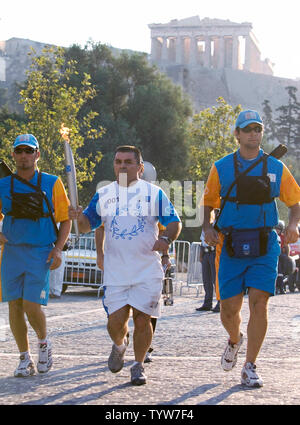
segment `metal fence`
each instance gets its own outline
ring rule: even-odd
[[[201,242],[193,242],[190,247],[188,267],[187,273],[186,284],[181,285],[180,292],[181,295],[184,288],[189,288],[187,289],[194,288],[197,292],[197,297],[203,288],[202,271],[202,265],[200,261],[200,252]]]
[[[70,237],[70,247],[65,253],[65,265],[63,285],[63,290],[66,290],[67,286],[71,285],[74,286],[85,286],[95,288],[101,287],[103,282],[103,272],[97,267],[96,260],[97,257],[94,233],[93,233],[78,237],[72,234]]]
[[[175,271],[173,281],[173,283],[183,285],[186,281],[189,267],[190,255],[190,242],[186,241],[176,240],[171,246],[169,251],[171,258],[171,262],[174,257],[175,261]]]

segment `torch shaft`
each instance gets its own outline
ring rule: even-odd
[[[64,141],[65,164],[65,168],[68,188],[69,195],[71,206],[75,208],[78,206],[78,198],[76,182],[76,172],[74,160],[71,148],[68,142]],[[79,236],[79,232],[77,220],[73,220],[74,227],[76,235]]]

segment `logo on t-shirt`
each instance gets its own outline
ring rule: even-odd
[[[146,223],[145,217],[141,216],[136,217],[137,223],[130,226],[126,225],[126,219],[125,221],[121,219],[121,221],[119,216],[115,216],[112,220],[110,228],[110,232],[112,233],[112,238],[116,239],[116,240],[120,239],[125,240],[131,240],[135,237],[144,232],[144,228]],[[126,227],[122,229],[120,223],[120,221],[125,224]],[[128,221],[127,224],[129,223]]]

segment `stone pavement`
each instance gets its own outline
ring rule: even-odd
[[[269,304],[269,329],[257,363],[258,370],[264,380],[264,387],[259,389],[246,389],[240,383],[240,374],[245,355],[246,343],[242,346],[237,365],[233,371],[225,373],[221,368],[220,357],[226,344],[227,336],[220,322],[220,315],[212,312],[196,312],[195,308],[202,304],[203,293],[197,298],[193,289],[189,291],[185,288],[181,296],[177,287],[174,306],[162,306],[162,316],[158,321],[154,341],[153,362],[145,366],[148,381],[146,385],[139,387],[132,386],[129,381],[130,373],[129,368],[133,361],[132,338],[126,354],[126,364],[120,373],[113,374],[108,370],[107,359],[111,349],[111,342],[106,330],[106,316],[96,290],[69,287],[67,292],[59,299],[51,300],[45,309],[48,322],[48,331],[53,345],[54,365],[48,374],[35,376],[24,379],[13,377],[13,372],[18,362],[18,353],[8,325],[6,303],[0,304],[0,405],[150,405],[180,406],[212,405],[299,405],[300,398],[300,292],[272,297]],[[242,313],[243,317],[242,329],[245,335],[248,318],[248,304],[245,296]],[[36,338],[30,327],[29,335],[32,355],[37,358]],[[130,328],[132,331],[132,319],[130,319]]]

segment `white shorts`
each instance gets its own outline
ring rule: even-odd
[[[102,300],[104,308],[108,316],[126,305],[129,305],[137,310],[138,310],[153,317],[160,317],[160,302],[162,291],[162,279],[151,279],[146,283],[137,283],[130,285],[123,285],[117,286],[113,285],[104,286],[104,294]]]

